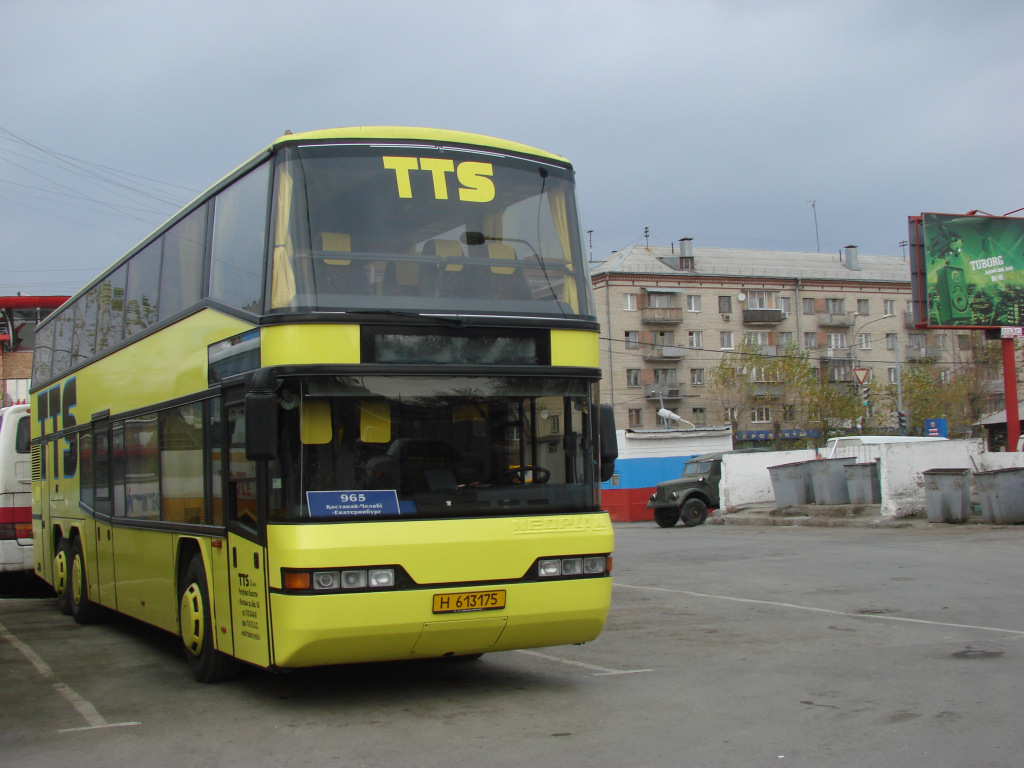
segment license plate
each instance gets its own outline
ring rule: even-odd
[[[505,607],[506,597],[506,590],[489,590],[485,591],[437,594],[433,595],[433,613],[470,612],[501,609]]]

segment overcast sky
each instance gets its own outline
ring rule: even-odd
[[[74,293],[190,199],[283,133],[351,125],[417,125],[490,134],[563,154],[575,163],[582,216],[596,259],[643,240],[646,226],[653,246],[692,236],[697,246],[815,251],[857,244],[863,253],[900,255],[908,215],[978,209],[1000,216],[1024,205],[1024,2],[734,0],[698,2],[417,1],[110,1],[0,0],[0,293]]]

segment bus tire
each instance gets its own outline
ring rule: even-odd
[[[76,622],[80,624],[87,624],[96,620],[99,610],[98,606],[90,601],[88,594],[88,581],[84,558],[84,554],[80,538],[75,538],[71,548],[70,568],[67,589],[68,597],[67,601],[70,608],[70,612]]]
[[[238,673],[238,661],[216,650],[213,645],[214,631],[212,624],[208,589],[202,556],[197,553],[192,558],[187,569],[181,592],[179,614],[179,630],[187,660],[196,680],[205,683],[218,682],[233,678]]]
[[[695,498],[691,498],[685,502],[681,510],[681,519],[686,527],[693,527],[703,524],[707,518],[707,507],[705,503],[699,499]]]
[[[53,587],[57,597],[57,606],[62,614],[71,615],[70,590],[70,564],[71,554],[69,540],[62,536],[57,545],[53,561]]]

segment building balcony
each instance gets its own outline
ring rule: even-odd
[[[685,357],[686,348],[681,346],[670,346],[659,345],[648,347],[643,353],[643,359],[649,361],[672,360],[679,360]]]
[[[843,348],[829,348],[822,351],[821,360],[851,360],[853,357],[853,348],[845,347]]]
[[[755,383],[753,387],[752,396],[758,398],[777,398],[782,396],[784,392],[784,385],[780,383],[762,383]]]
[[[839,313],[831,314],[827,313],[818,315],[818,323],[819,327],[839,327],[848,328],[853,327],[857,313],[848,312],[846,313]]]
[[[676,325],[682,322],[683,318],[683,308],[649,307],[641,310],[641,322],[645,324],[668,325]]]
[[[903,313],[903,324],[905,329],[912,330],[916,328],[913,312],[911,311],[907,311]]]
[[[656,401],[663,400],[678,400],[682,398],[680,384],[652,384],[645,387],[645,395],[647,399]]]
[[[785,314],[781,308],[751,309],[744,308],[743,313],[743,321],[745,325],[776,325],[782,322],[785,318]]]
[[[905,352],[906,361],[918,361],[938,359],[942,357],[943,351],[941,347],[928,345],[924,347],[906,347]]]

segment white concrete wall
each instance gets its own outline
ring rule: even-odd
[[[949,468],[965,468],[973,470],[984,451],[984,440],[977,439],[911,443],[893,443],[842,448],[836,450],[835,457],[854,456],[861,462],[871,461],[878,457],[879,463],[882,501],[881,506],[882,513],[902,517],[925,512],[926,506],[923,471],[928,469]]]
[[[945,468],[993,469],[1005,466],[1024,466],[1024,453],[985,453],[983,439],[910,443],[891,443],[837,448],[834,458],[853,455],[860,462],[880,461],[880,476],[882,499],[881,512],[900,517],[926,512],[923,470]],[[720,490],[723,511],[728,512],[747,505],[774,502],[774,494],[768,470],[772,466],[815,459],[819,453],[814,450],[798,450],[728,454],[723,461],[723,477]]]
[[[723,459],[723,476],[720,486],[720,498],[722,510],[727,512],[749,504],[770,503],[774,501],[774,493],[767,467],[778,465],[815,459],[816,451],[812,449],[804,450],[760,452],[727,454]]]

